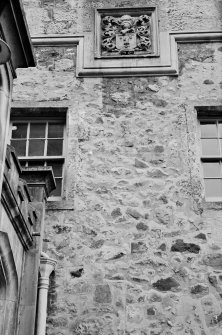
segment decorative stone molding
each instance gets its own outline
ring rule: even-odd
[[[65,36],[61,35],[41,36],[31,38],[34,46],[72,46],[77,45],[77,67],[76,71],[77,77],[116,77],[139,76],[166,76],[164,75],[176,76],[179,74],[178,63],[178,58],[177,43],[203,43],[222,42],[222,31],[182,32],[175,32],[160,32],[160,51],[158,57],[142,58],[115,58],[117,59],[103,58],[99,59],[94,57],[94,49],[91,34],[85,34],[85,36]]]
[[[33,239],[32,235],[34,220],[36,220],[36,214],[30,213],[31,209],[29,206],[31,201],[30,194],[27,186],[24,180],[22,180],[19,178],[21,174],[21,167],[17,158],[13,147],[7,145],[7,150],[6,157],[4,175],[2,189],[1,201],[8,216],[25,250],[27,250],[31,247],[33,243]]]
[[[32,203],[38,201],[43,203],[55,187],[55,181],[51,167],[44,167],[40,168],[36,167],[25,168],[21,168],[14,149],[13,147],[8,145],[6,154],[5,165],[2,188],[1,201],[6,212],[23,246],[26,251],[33,246],[33,227],[38,220],[38,214]]]
[[[95,15],[95,40],[96,58],[139,57],[152,57],[158,55],[158,37],[157,12],[156,7],[149,7],[147,8],[138,8],[130,9],[126,8],[122,9],[97,9]]]

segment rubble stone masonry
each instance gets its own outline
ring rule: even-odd
[[[200,161],[200,131],[195,106],[222,106],[221,92],[222,84],[221,68],[222,60],[222,43],[208,43],[179,44],[179,76],[111,78],[75,78],[76,46],[36,47],[37,67],[17,70],[18,78],[14,81],[13,104],[21,106],[68,106],[66,164],[64,188],[64,195],[61,201],[48,203],[44,241],[44,251],[58,262],[56,271],[51,278],[48,312],[47,335],[222,335],[222,203],[207,203],[204,199],[203,179]],[[158,5],[160,31],[218,31],[221,27],[222,2],[218,0],[186,0],[139,1],[23,0],[31,35],[52,34],[84,34],[92,28],[93,7],[138,7]]]

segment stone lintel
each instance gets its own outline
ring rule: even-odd
[[[57,119],[65,120],[67,112],[68,107],[64,107],[64,103],[62,103],[60,107],[57,101],[56,102],[53,107],[53,102],[47,103],[43,103],[35,102],[33,106],[33,102],[22,101],[22,105],[19,106],[19,102],[14,102],[12,103],[11,112],[11,117],[15,120],[22,118],[23,120],[27,118],[28,122],[29,121],[31,116],[32,120],[34,118],[38,119],[46,116],[49,117],[53,116]]]
[[[222,105],[219,105],[215,106],[195,106],[195,108],[197,112],[198,118],[199,120],[204,119],[211,117],[217,118],[221,118],[222,114]]]
[[[37,201],[40,202],[44,201],[48,197],[52,190],[54,190],[56,186],[55,181],[54,175],[53,174],[52,167],[27,167],[22,169],[22,177],[26,182],[29,188],[33,198],[33,201]]]

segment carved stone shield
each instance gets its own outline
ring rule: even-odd
[[[101,17],[101,45],[102,55],[109,56],[129,56],[144,55],[152,53],[153,48],[152,44],[151,27],[151,13],[136,16],[130,15],[125,14],[121,16],[115,16],[105,15]]]
[[[120,50],[120,54],[127,54],[134,53],[134,49],[136,48],[137,42],[136,34],[134,33],[129,33],[125,35],[117,34],[116,37],[116,48]]]
[[[157,57],[159,54],[159,41],[158,24],[156,7],[134,7],[132,8],[105,8],[96,10],[95,23],[95,58],[122,58]]]

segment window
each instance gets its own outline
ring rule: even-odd
[[[201,138],[201,144],[202,154],[201,158],[203,170],[205,188],[205,192],[206,200],[213,201],[222,201],[222,119],[215,119],[209,118],[208,120],[204,119],[200,120]]]
[[[24,120],[20,119],[12,121],[11,144],[15,149],[22,166],[52,166],[53,171],[56,182],[56,189],[49,195],[52,197],[61,197],[63,184],[64,164],[64,120],[57,120],[51,119],[39,121],[40,118],[28,120]]]

